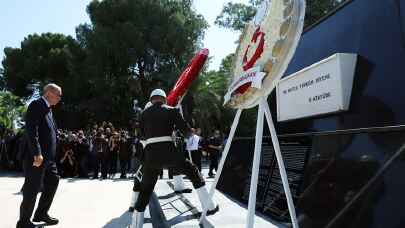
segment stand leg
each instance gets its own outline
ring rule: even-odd
[[[218,181],[223,169],[223,167],[229,151],[231,143],[233,139],[235,131],[239,121],[242,110],[243,109],[238,109],[233,122],[231,128],[225,147],[222,155],[218,169],[213,183],[211,186],[209,193],[209,196],[212,200]],[[200,218],[200,223],[201,225],[206,216],[207,211],[205,208]]]
[[[248,207],[248,215],[247,219],[246,228],[253,228],[254,224],[254,220],[256,205],[256,198],[258,179],[259,172],[260,166],[260,159],[262,147],[263,130],[264,114],[264,106],[260,102],[257,119],[256,133],[255,142],[255,146],[253,162],[251,179],[249,196]]]
[[[267,101],[266,100],[268,99],[263,99],[261,104],[260,105],[264,107],[264,110],[267,121],[271,135],[273,145],[277,160],[280,173],[282,180],[284,191],[286,195],[289,211],[291,217],[292,225],[293,223],[293,228],[297,228],[299,227],[297,221],[294,204],[288,182],[288,179],[285,168],[278,140],[271,114]]]

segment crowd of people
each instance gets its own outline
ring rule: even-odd
[[[98,179],[100,177],[103,179],[115,177],[115,173],[120,173],[120,178],[127,178],[129,173],[137,172],[134,163],[134,158],[136,153],[141,154],[143,148],[137,130],[119,129],[115,128],[111,122],[103,122],[99,124],[95,124],[90,128],[85,130],[81,129],[74,131],[58,129],[57,134],[58,141],[57,148],[57,165],[59,173],[62,177],[74,177]],[[184,141],[180,140],[183,144],[181,148],[187,158],[191,160],[201,171],[202,163],[209,163],[209,177],[214,177],[218,164],[219,157],[222,150],[223,138],[219,130],[215,130],[209,137],[202,137],[201,129],[195,128],[193,136],[189,139]],[[20,156],[25,148],[26,144],[23,130],[16,133],[10,130],[4,130],[0,136],[0,169],[18,171],[22,171],[21,159]]]
[[[24,148],[23,137],[22,131],[17,132],[17,133],[9,129],[4,128],[0,127],[0,168],[4,169],[11,170],[21,171],[21,162],[19,157],[22,153]]]
[[[59,131],[58,136],[59,142],[57,150],[57,159],[60,173],[62,177],[76,177],[89,178],[89,173],[93,173],[93,179],[98,178],[98,173],[101,172],[101,177],[104,179],[111,177],[117,172],[117,164],[119,163],[121,178],[126,178],[130,167],[132,154],[141,149],[139,140],[135,135],[130,135],[128,131],[123,129],[116,129],[111,125],[105,125],[103,126],[94,126],[91,131],[86,131],[81,130],[75,131]]]

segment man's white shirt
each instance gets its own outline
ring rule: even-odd
[[[190,151],[197,150],[198,150],[198,149],[200,138],[198,135],[194,134],[191,134],[193,135],[189,137],[186,141],[186,150]]]
[[[50,107],[50,105],[46,98],[44,96],[40,97],[44,100],[48,108]]]

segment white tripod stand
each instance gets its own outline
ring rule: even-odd
[[[290,189],[288,184],[288,180],[277,136],[269,107],[267,101],[267,97],[262,97],[260,100],[258,112],[256,131],[255,144],[254,156],[252,170],[250,189],[248,205],[248,212],[246,228],[253,228],[256,202],[256,197],[261,153],[262,149],[263,128],[264,122],[264,114],[266,118],[270,132],[273,145],[281,175],[284,191],[286,195],[291,220],[294,228],[298,228],[298,225],[293,201]],[[212,199],[227,156],[229,151],[234,134],[241,115],[242,109],[238,109],[233,122],[223,153],[219,166],[217,174],[209,192],[209,195]],[[206,210],[203,210],[200,220],[200,224],[202,224],[206,218]]]

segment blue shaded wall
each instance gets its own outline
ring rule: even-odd
[[[354,0],[310,30],[303,35],[293,59],[289,66],[285,75],[289,75],[336,53],[356,53],[360,56],[355,75],[350,110],[343,113],[307,119],[296,120],[290,123],[280,123],[280,133],[292,133],[314,131],[323,131],[405,124],[405,1],[401,0]]]
[[[353,0],[311,29],[303,34],[295,55],[285,75],[289,75],[336,53],[357,53],[359,57],[354,80],[350,109],[344,112],[277,123],[277,128],[288,175],[301,228],[319,228],[323,227],[336,228],[400,228],[405,227],[404,211],[405,193],[405,125],[405,105],[405,0]],[[271,150],[271,140],[266,136],[264,139],[259,179],[257,210],[269,215],[276,220],[288,224],[289,216],[284,194],[277,176],[278,169],[274,164],[274,154]],[[249,187],[254,145],[254,138],[234,139],[218,188],[243,203],[247,203],[246,192]],[[309,149],[297,153],[294,160],[293,143]],[[274,91],[269,101],[275,120],[275,97]],[[299,170],[296,163],[302,157],[306,158]]]

